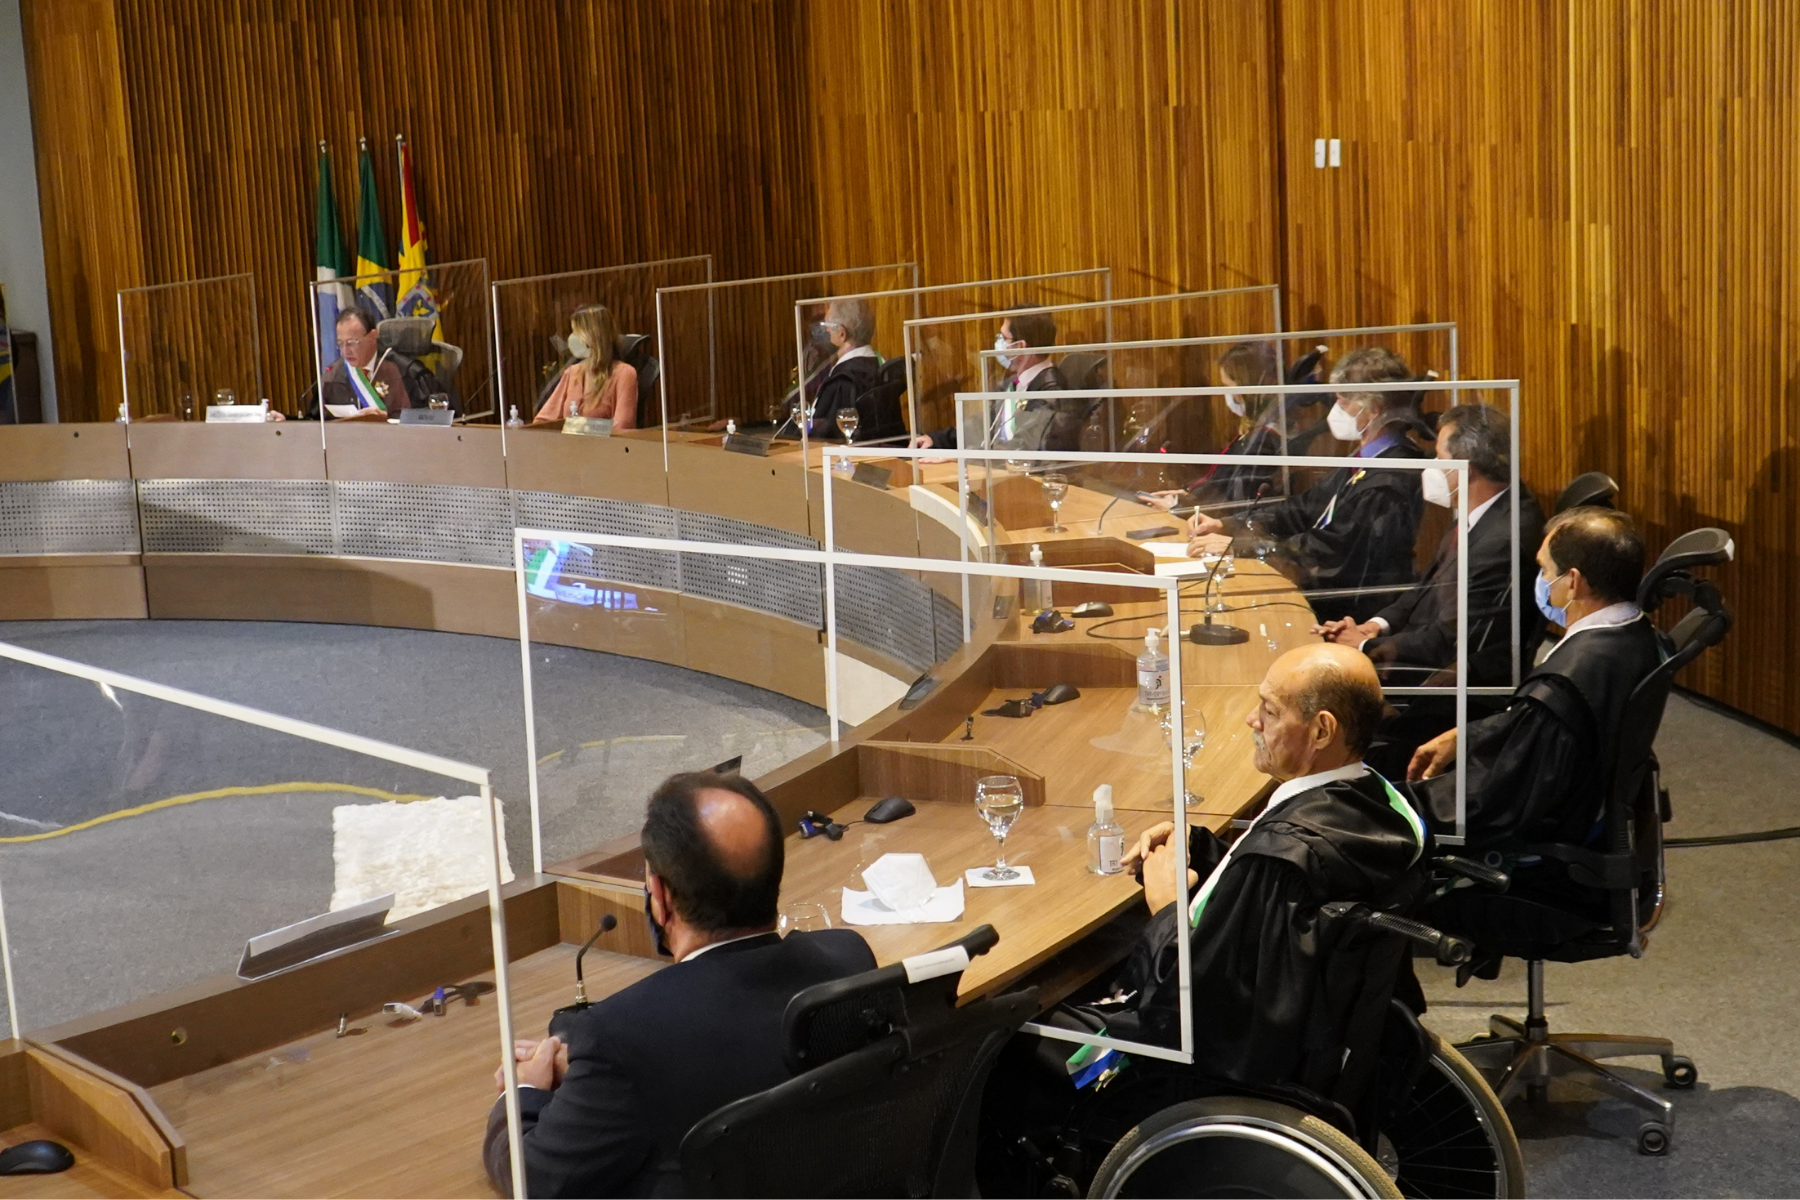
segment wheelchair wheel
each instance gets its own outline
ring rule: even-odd
[[[1402,1194],[1379,1164],[1346,1135],[1328,1123],[1282,1104],[1246,1097],[1211,1097],[1168,1106],[1130,1130],[1113,1148],[1096,1173],[1088,1193],[1090,1197],[1220,1197],[1399,1198]]]
[[[1524,1196],[1524,1169],[1518,1140],[1498,1098],[1479,1071],[1451,1045],[1427,1030],[1431,1054],[1410,1094],[1382,1129],[1382,1157],[1395,1170],[1395,1181],[1402,1196],[1442,1199],[1467,1197],[1504,1199]]]

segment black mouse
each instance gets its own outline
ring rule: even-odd
[[[1073,617],[1082,619],[1112,616],[1114,611],[1112,607],[1105,602],[1097,601],[1089,601],[1076,606],[1071,613]]]
[[[1065,683],[1058,683],[1045,690],[1042,694],[1044,705],[1055,705],[1079,698],[1081,694],[1074,685]]]
[[[906,798],[898,796],[889,796],[879,801],[870,808],[863,819],[869,823],[886,823],[912,815],[916,812],[915,806]]]
[[[76,1162],[71,1152],[60,1143],[48,1140],[33,1140],[20,1143],[0,1152],[0,1175],[17,1175],[57,1173],[70,1169]]]

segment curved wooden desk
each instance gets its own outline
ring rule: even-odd
[[[250,426],[152,424],[0,428],[0,499],[37,514],[0,541],[0,618],[188,617],[330,621],[517,636],[510,549],[512,525],[680,532],[779,545],[817,544],[823,529],[821,480],[789,449],[764,458],[726,453],[704,436],[669,440],[652,431],[601,440],[530,431],[501,431],[353,425],[288,424]],[[489,1084],[494,1026],[485,1019],[431,1027],[434,1048],[400,1030],[343,1043],[330,1036],[342,1012],[364,1022],[382,1003],[488,970],[485,902],[476,898],[405,921],[392,938],[255,983],[222,977],[35,1034],[10,1060],[11,1126],[34,1121],[73,1141],[149,1195],[180,1185],[197,1194],[488,1194],[476,1158]],[[940,580],[915,580],[918,620],[935,621],[954,605],[958,640],[919,662],[919,650],[849,638],[843,651],[907,683],[927,670],[939,683],[914,709],[891,707],[759,781],[788,820],[813,807],[852,819],[886,793],[915,797],[920,813],[888,827],[856,826],[842,842],[790,840],[785,898],[835,903],[864,860],[887,850],[925,851],[942,882],[991,860],[992,842],[968,804],[974,775],[1013,766],[1035,801],[1015,826],[1010,856],[1035,868],[1036,887],[970,890],[962,923],[863,930],[883,962],[937,945],[984,920],[999,928],[1002,942],[964,977],[968,996],[1031,978],[1053,999],[1123,954],[1143,906],[1130,879],[1087,874],[1085,838],[1093,785],[1110,781],[1129,835],[1169,812],[1168,756],[1154,718],[1129,711],[1143,627],[1164,620],[1161,606],[1110,588],[1115,617],[1107,629],[1038,636],[1021,627],[1009,586],[977,587],[972,640],[960,645],[960,589]],[[520,1032],[529,1033],[566,994],[568,943],[583,941],[605,911],[622,921],[599,948],[621,956],[598,992],[636,979],[653,956],[642,923],[641,860],[632,838],[517,881],[506,904]],[[1211,733],[1194,775],[1206,799],[1191,818],[1222,829],[1259,791],[1241,721],[1269,659],[1304,640],[1312,618],[1286,580],[1245,562],[1222,587],[1252,638],[1240,647],[1181,646],[1184,673]],[[663,638],[618,646],[547,608],[536,615],[545,640],[654,657],[823,704],[818,625],[686,588],[626,580],[676,613]],[[956,559],[954,470],[898,468],[888,489],[834,480],[834,526],[847,550]],[[1167,519],[1130,502],[1114,505],[1102,537],[1092,532],[1109,497],[1074,488],[1062,511],[1071,531],[1052,535],[1036,484],[1002,477],[991,496],[1000,554],[1043,543],[1051,562],[1148,573],[1155,559],[1123,533]],[[977,716],[973,741],[961,741],[967,716],[1058,681],[1079,686],[1081,699],[1019,721]],[[76,1098],[44,1111],[30,1103],[29,1052],[74,1063]],[[389,1095],[432,1096],[431,1104],[367,1103],[374,1078]],[[279,1081],[258,1064],[291,1063]]]

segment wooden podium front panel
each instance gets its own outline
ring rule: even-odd
[[[282,480],[326,480],[325,458],[319,422],[291,421],[253,424],[207,424],[203,422],[138,422],[127,427],[133,477],[140,479]]]
[[[391,425],[361,421],[339,421],[325,424],[325,464],[331,480],[503,488],[508,485],[499,427],[455,427]]]
[[[670,504],[661,441],[654,431],[632,432],[610,438],[570,435],[528,427],[506,431],[506,484],[515,490],[547,492],[658,505]]]
[[[66,480],[119,480],[131,478],[131,465],[127,448],[126,426],[118,424],[50,424],[0,427],[0,482],[28,482]]]
[[[510,569],[383,559],[215,554],[194,555],[150,554],[143,557],[149,616],[160,618],[281,620],[398,627],[517,638],[516,582]]]
[[[0,620],[113,619],[145,618],[148,614],[144,580],[139,555],[132,554],[0,556]]]
[[[678,509],[726,517],[822,539],[822,529],[813,528],[808,509],[804,471],[797,454],[777,455],[765,458],[731,452],[716,446],[675,441],[668,443],[668,504]]]

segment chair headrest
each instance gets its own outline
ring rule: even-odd
[[[896,357],[883,361],[879,369],[878,377],[881,383],[886,384],[897,381],[901,383],[904,390],[906,364],[903,358]]]
[[[1702,604],[1703,596],[1690,572],[1699,567],[1723,565],[1735,556],[1735,543],[1727,531],[1714,527],[1705,527],[1684,534],[1672,541],[1646,573],[1638,589],[1637,603],[1645,611],[1654,611],[1664,599],[1677,595],[1687,595]],[[1708,585],[1707,595],[1716,599],[1716,590]]]
[[[432,318],[398,317],[380,321],[377,326],[378,345],[413,358],[430,353],[433,349],[432,334],[435,324]]]
[[[1077,352],[1064,354],[1058,368],[1070,388],[1079,390],[1098,386],[1097,377],[1104,364],[1103,356],[1090,352]]]
[[[615,344],[615,356],[617,360],[628,363],[636,368],[643,365],[641,360],[647,356],[650,334],[621,334]]]
[[[1285,382],[1291,385],[1316,382],[1314,377],[1320,362],[1328,348],[1324,344],[1320,344],[1290,363],[1286,371]]]
[[[1555,503],[1555,512],[1559,513],[1575,507],[1588,506],[1612,507],[1612,502],[1620,489],[1618,483],[1604,472],[1594,471],[1578,476],[1565,487]]]

